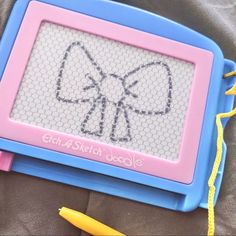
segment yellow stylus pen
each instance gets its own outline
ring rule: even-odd
[[[63,208],[59,209],[59,215],[72,224],[82,230],[92,235],[101,236],[125,236],[125,235],[113,229],[82,213],[65,207],[61,207]]]

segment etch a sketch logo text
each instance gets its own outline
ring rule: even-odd
[[[83,144],[82,142],[73,139],[69,139],[65,141],[64,141],[58,136],[54,136],[48,133],[47,133],[43,135],[42,139],[43,143],[50,144],[74,151],[78,151],[80,153],[85,154],[89,154],[94,155],[111,163],[122,165],[126,167],[132,167],[137,168],[143,166],[144,163],[142,159],[136,157],[135,154],[126,157],[110,153],[105,152],[101,147],[97,146]]]

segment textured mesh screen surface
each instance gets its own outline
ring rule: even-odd
[[[157,156],[163,159],[177,160],[189,98],[194,70],[194,65],[185,61],[149,51],[69,28],[45,22],[42,24],[23,78],[11,115],[12,119],[20,122],[70,134],[77,135],[102,142]]]

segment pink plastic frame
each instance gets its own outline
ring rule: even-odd
[[[0,170],[5,171],[7,172],[11,170],[12,162],[13,164],[14,155],[15,154],[11,153],[0,151]]]
[[[0,119],[0,137],[31,145],[48,149],[105,163],[160,177],[188,184],[192,182],[197,155],[202,123],[207,95],[213,59],[213,54],[208,51],[178,42],[102,20],[46,4],[35,1],[31,1],[29,5],[3,76],[0,86],[0,106],[1,110]],[[186,115],[178,159],[174,162],[161,159],[157,157],[94,141],[76,136],[71,135],[17,122],[10,118],[11,111],[15,100],[36,38],[41,25],[43,21],[50,22],[94,34],[98,35],[144,49],[160,53],[190,62],[195,65],[195,69],[190,98]]]

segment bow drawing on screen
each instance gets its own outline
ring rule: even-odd
[[[129,111],[138,115],[145,116],[150,116],[165,115],[171,110],[173,85],[172,80],[172,74],[170,68],[166,62],[156,60],[141,64],[123,75],[115,73],[106,73],[97,62],[89,51],[82,42],[77,41],[70,44],[66,50],[61,64],[57,82],[56,97],[57,101],[72,104],[89,104],[89,110],[85,115],[80,126],[80,131],[85,134],[101,137],[103,136],[106,119],[106,112],[108,104],[114,106],[113,121],[110,128],[110,133],[109,137],[112,142],[128,142],[132,140],[131,123],[129,117]],[[156,94],[160,88],[151,84],[148,88],[143,85],[147,82],[147,76],[144,76],[147,71],[152,72],[153,77],[158,76],[153,69],[158,67],[162,72],[166,80],[166,84],[163,99],[164,103],[161,107],[155,108],[152,101],[147,96],[152,89]],[[72,85],[77,88],[68,94],[65,92],[68,87],[67,83],[71,78],[66,69],[70,56],[72,61],[70,69],[77,73],[76,78],[79,78],[79,82]],[[73,55],[73,49],[77,49],[80,53]],[[74,68],[74,64],[79,65],[77,72]],[[96,116],[96,125],[94,125],[94,119]],[[121,135],[120,129],[124,132]]]

